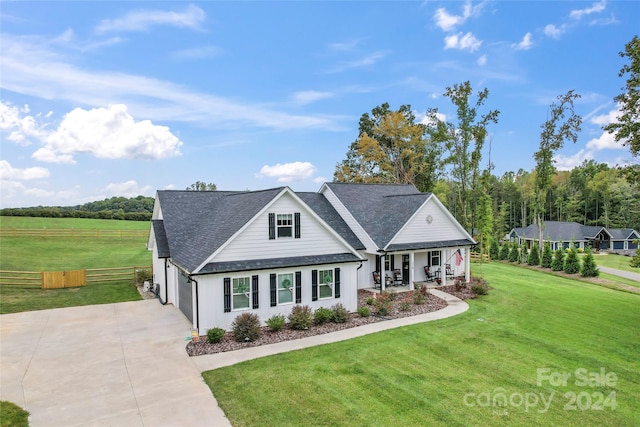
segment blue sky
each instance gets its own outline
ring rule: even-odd
[[[632,162],[629,153],[600,128],[617,116],[614,99],[625,83],[618,75],[624,60],[617,55],[639,30],[640,1],[578,1],[400,2],[112,2],[82,1],[30,2],[0,2],[0,149],[1,207],[78,204],[113,196],[153,195],[157,189],[183,189],[195,181],[214,182],[223,190],[261,189],[285,185],[301,191],[316,191],[323,181],[332,179],[333,171],[357,136],[359,116],[386,101],[394,109],[409,103],[420,121],[428,108],[438,108],[443,117],[455,122],[455,109],[443,95],[446,87],[469,80],[476,91],[486,87],[490,94],[485,108],[500,110],[499,124],[489,126],[494,174],[534,168],[533,154],[538,149],[540,128],[555,97],[571,89],[582,95],[575,108],[585,121],[577,144],[567,144],[557,157],[557,168],[568,169],[587,159],[622,165]]]

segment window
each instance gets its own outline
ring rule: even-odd
[[[440,258],[441,252],[439,251],[433,251],[429,253],[430,255],[430,261],[429,265],[432,266],[440,266]]]
[[[237,310],[250,308],[251,277],[241,277],[239,278],[232,278],[232,292],[233,310]]]
[[[292,237],[293,221],[293,214],[277,214],[277,238],[288,237]]]
[[[333,298],[333,291],[334,279],[333,270],[319,270],[318,273],[319,298]]]
[[[293,273],[289,273],[285,274],[279,274],[277,277],[277,284],[278,304],[285,304],[293,302],[294,289],[294,280]]]
[[[391,264],[391,256],[393,255],[386,254],[385,257],[385,271],[389,271],[392,269]]]

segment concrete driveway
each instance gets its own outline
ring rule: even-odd
[[[190,335],[190,324],[174,306],[163,306],[156,300],[140,301],[19,313],[0,316],[0,399],[12,402],[30,411],[30,426],[226,426],[230,425],[191,359],[186,355],[184,338]]]

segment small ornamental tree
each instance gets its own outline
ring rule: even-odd
[[[525,245],[520,245],[519,250],[519,263],[522,264],[526,264],[528,260],[528,251]]]
[[[640,268],[640,248],[638,248],[637,250],[636,248],[636,253],[630,262],[629,265],[634,268]],[[640,239],[636,240],[634,240],[634,243],[639,246],[640,246]]]
[[[495,260],[499,259],[499,247],[497,241],[493,238],[490,245],[489,253],[491,260]]]
[[[540,264],[540,259],[538,247],[537,242],[534,242],[530,251],[528,258],[528,264],[534,266],[536,266]]]
[[[545,268],[551,268],[553,259],[553,253],[551,249],[551,244],[550,246],[549,242],[545,242],[542,255],[541,266]]]
[[[519,256],[519,251],[518,244],[514,242],[509,246],[511,246],[509,250],[508,257],[508,261],[511,262],[518,262]]]
[[[580,270],[580,261],[578,257],[578,252],[574,244],[571,244],[570,248],[565,260],[564,265],[564,272],[568,274],[577,274]]]
[[[509,248],[510,246],[508,242],[504,242],[501,246],[499,250],[498,257],[499,260],[507,260],[508,258],[509,252]]]
[[[552,262],[551,267],[553,271],[562,271],[564,267],[564,261],[565,253],[561,243],[559,244],[555,252],[554,251],[554,256]]]
[[[599,277],[599,270],[596,265],[592,251],[590,247],[585,250],[585,255],[583,259],[581,273],[582,277]]]

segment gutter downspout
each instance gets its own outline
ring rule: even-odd
[[[167,304],[168,296],[168,283],[167,285],[168,279],[168,267],[167,258],[165,258],[164,261],[164,274],[165,294],[165,301],[162,300],[159,293],[158,294],[158,298],[160,302],[163,306]]]
[[[198,285],[198,281],[192,278],[191,274],[188,279],[194,283],[195,283],[195,300],[196,314],[195,319],[196,321],[195,328],[198,332],[199,335],[199,304]]]

